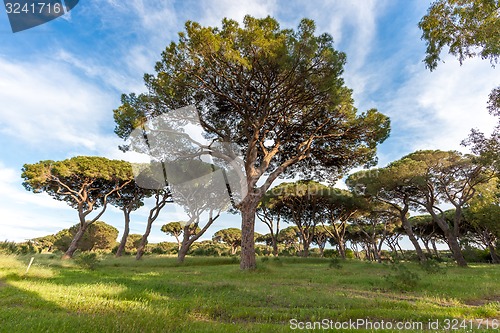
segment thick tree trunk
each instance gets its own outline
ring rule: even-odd
[[[278,243],[275,235],[272,239],[272,250],[273,248],[272,252],[274,257],[278,257]]]
[[[124,210],[124,222],[125,220],[124,232],[122,236],[121,241],[117,250],[115,257],[120,257],[123,255],[128,237],[130,229],[129,227],[130,219],[130,212]]]
[[[442,230],[444,234],[450,250],[454,258],[458,265],[462,267],[466,267],[467,263],[462,253],[458,240],[458,238],[453,231],[449,226],[447,222],[435,213],[432,207],[427,207],[427,211],[431,214],[434,220]]]
[[[189,249],[196,239],[197,240],[204,232],[205,231],[200,231],[200,233],[196,235],[192,234],[189,228],[189,225],[185,225],[181,245],[177,254],[177,262],[179,263],[183,263],[186,258],[186,256],[189,251]],[[208,224],[212,224],[213,221],[209,221]]]
[[[492,258],[492,263],[496,264],[500,264],[500,258],[496,251],[494,244],[493,245],[491,241],[488,245],[489,250],[491,258]]]
[[[255,215],[258,201],[249,194],[250,197],[248,197],[243,201],[241,206],[242,224],[241,229],[242,233],[241,246],[241,252],[240,269],[245,270],[252,270],[256,268],[255,243],[254,237],[255,221]]]
[[[440,216],[435,212],[434,208],[435,207],[428,203],[425,207],[428,212],[432,217],[433,219],[443,232],[444,234],[450,250],[454,258],[458,265],[462,267],[466,267],[467,263],[464,257],[459,244],[458,237],[458,226],[461,217],[460,212],[456,211],[460,209],[456,205],[456,210],[454,220],[454,224],[451,229],[448,223],[444,218],[442,212]]]
[[[153,221],[152,219],[148,219],[148,221],[145,233],[144,233],[140,243],[137,249],[136,260],[140,260],[142,257],[145,251],[145,248],[148,242],[148,237],[151,231],[151,229]]]
[[[343,238],[339,238],[337,241],[338,243],[338,247],[339,253],[342,259],[346,259],[346,253],[345,246],[345,242]]]
[[[74,253],[78,248],[79,243],[83,236],[89,224],[85,223],[82,224],[81,223],[77,232],[72,240],[69,247],[65,253],[62,257],[62,259],[70,259],[73,257]]]
[[[426,257],[420,246],[420,245],[413,232],[412,227],[407,218],[406,217],[406,213],[404,210],[401,214],[401,219],[403,226],[404,229],[407,235],[414,247],[417,255],[420,261],[422,262],[426,261]]]
[[[180,248],[178,252],[178,256],[177,260],[179,263],[183,263],[188,252],[192,242],[191,242],[188,240],[183,240],[183,241]]]
[[[305,240],[303,240],[303,247],[302,256],[304,257],[308,257],[309,255],[309,243]]]
[[[449,247],[458,266],[465,267],[467,266],[467,263],[462,253],[457,237],[453,236],[450,229],[445,234],[448,240]]]
[[[368,261],[372,261],[371,252],[370,248],[368,244],[364,244],[364,246],[365,256]]]
[[[495,246],[494,245],[494,241],[490,235],[488,231],[484,230],[483,233],[483,237],[487,244],[492,261],[493,264],[500,264],[500,258],[496,252]]]

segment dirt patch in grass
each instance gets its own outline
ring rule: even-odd
[[[0,288],[2,288],[7,286],[7,283],[3,282],[5,281],[0,280]]]
[[[500,295],[495,295],[491,296],[488,296],[482,299],[477,299],[464,301],[464,304],[471,306],[482,306],[486,304],[491,303],[500,302]]]

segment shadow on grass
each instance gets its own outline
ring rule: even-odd
[[[44,299],[38,293],[22,289],[13,285],[13,282],[22,281],[23,277],[16,274],[9,274],[4,281],[0,280],[0,320],[2,332],[40,332],[75,331],[86,320],[77,314],[69,312],[55,303]]]
[[[45,312],[50,318],[54,312],[66,326],[64,316],[69,317],[68,322],[85,328],[87,332],[99,331],[98,326],[117,331],[163,332],[188,331],[221,331],[279,331],[285,328],[289,319],[335,318],[341,320],[366,317],[392,320],[461,317],[478,317],[480,313],[474,309],[461,304],[461,296],[451,303],[447,299],[431,298],[452,290],[457,295],[467,295],[463,292],[471,285],[492,287],[470,271],[456,270],[458,275],[425,275],[424,290],[404,294],[375,289],[389,270],[386,266],[346,261],[342,270],[329,269],[329,259],[315,258],[282,258],[259,263],[259,269],[250,273],[242,272],[232,258],[187,258],[186,264],[178,265],[174,257],[148,257],[138,262],[131,258],[107,258],[93,271],[87,271],[66,263],[40,259],[40,263],[50,263],[54,274],[37,274],[36,270],[25,277],[11,272],[5,276],[5,284],[40,292],[29,295],[57,306]],[[481,268],[480,272],[488,276],[498,270]],[[489,312],[481,313],[482,317],[494,314],[495,308],[485,309]],[[57,292],[65,295],[59,299],[53,295]],[[462,286],[465,278],[469,286]]]

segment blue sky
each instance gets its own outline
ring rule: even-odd
[[[145,73],[152,73],[154,64],[167,44],[176,39],[186,20],[193,20],[205,25],[219,25],[223,16],[240,21],[247,14],[259,17],[270,15],[278,19],[283,28],[295,28],[303,16],[315,20],[318,33],[327,32],[334,37],[336,48],[348,54],[344,77],[347,85],[354,90],[355,105],[361,110],[376,108],[392,118],[391,137],[379,147],[379,161],[382,166],[417,149],[465,149],[459,145],[473,127],[490,133],[496,121],[487,114],[486,103],[490,90],[498,84],[498,71],[480,59],[467,60],[462,66],[452,57],[444,55],[444,62],[432,73],[426,70],[422,61],[425,49],[417,24],[428,8],[430,1],[384,0],[249,1],[211,0],[202,1],[82,0],[69,14],[45,24],[19,33],[12,34],[4,8],[0,11],[0,238],[18,241],[53,233],[77,223],[76,211],[46,195],[27,192],[21,185],[20,171],[24,163],[33,163],[47,159],[58,160],[80,155],[95,155],[118,159],[129,159],[116,148],[121,142],[113,132],[112,110],[120,105],[120,94],[144,91],[142,78]],[[182,210],[171,205],[159,218],[150,237],[151,242],[171,240],[158,230],[162,224],[182,218]],[[240,226],[239,216],[227,215],[218,220],[205,234],[208,239],[219,228]],[[147,211],[143,209],[133,214],[131,232],[143,233]],[[102,219],[122,230],[122,215],[117,209],[109,208]],[[258,221],[256,230],[263,233],[268,232]]]

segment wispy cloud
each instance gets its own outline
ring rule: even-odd
[[[408,69],[410,75],[407,81],[396,90],[384,109],[391,118],[394,127],[398,130],[390,141],[392,145],[409,152],[418,149],[440,149],[447,150],[452,149],[465,150],[459,144],[468,134],[471,128],[478,128],[486,132],[490,131],[494,125],[495,121],[486,111],[486,103],[490,90],[498,84],[498,71],[490,67],[488,63],[479,59],[472,59],[460,66],[454,57],[446,56],[446,63],[441,64],[435,72],[422,71],[420,64]]]
[[[277,0],[252,0],[241,2],[229,0],[209,1],[205,0],[200,2],[201,6],[201,15],[198,14],[196,20],[202,24],[212,26],[220,26],[222,19],[226,17],[237,21],[241,23],[245,15],[249,15],[260,18],[266,17],[267,15],[273,16],[277,8]]]
[[[43,59],[35,60],[31,63],[10,61],[0,57],[0,99],[3,103],[0,107],[0,133],[11,137],[34,146],[39,145],[56,148],[62,144],[67,147],[82,146],[93,150],[99,137],[99,133],[102,123],[112,119],[109,114],[113,107],[112,98],[102,92],[96,87],[75,75],[65,66],[51,60]]]
[[[40,194],[36,195],[25,190],[21,185],[21,171],[6,167],[3,163],[0,162],[0,196],[3,200],[0,200],[0,240],[6,240],[23,241],[23,240],[48,234],[49,232],[55,232],[64,228],[71,226],[71,222],[77,215],[71,216],[70,211],[66,203],[54,200],[45,194]]]

